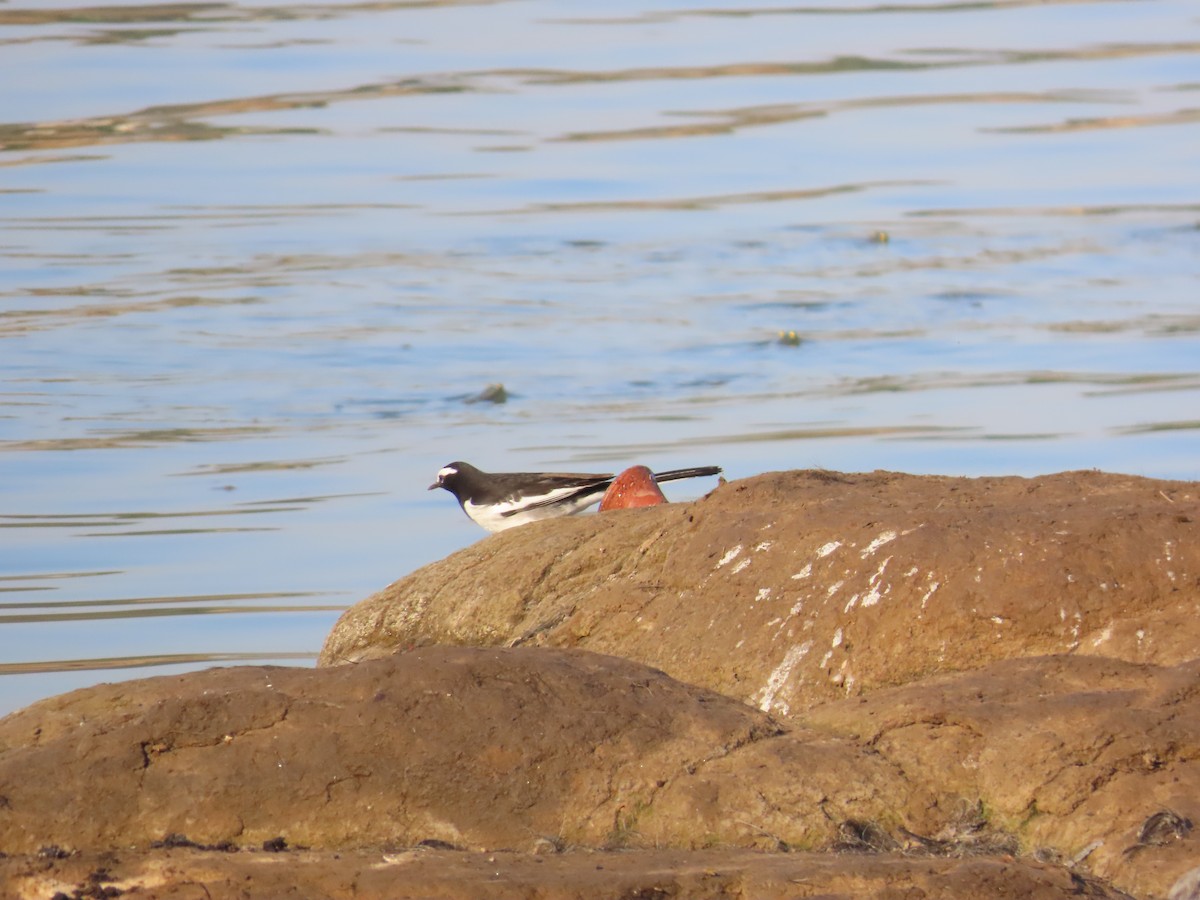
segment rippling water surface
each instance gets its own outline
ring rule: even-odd
[[[0,1],[0,692],[0,714],[48,694],[103,680],[241,661],[309,664],[340,610],[392,580],[482,536],[444,493],[424,490],[441,464],[460,457],[499,470],[722,464],[730,478],[793,467],[1023,475],[1090,467],[1175,478],[1200,477],[1200,11],[1193,1],[832,3],[822,6],[664,2],[437,2],[74,4]],[[670,486],[680,500],[712,485]],[[484,399],[500,383],[507,402]]]

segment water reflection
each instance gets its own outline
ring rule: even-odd
[[[916,13],[953,13],[1013,9],[1030,6],[1089,3],[1093,0],[946,0],[945,2],[907,3],[900,2],[829,5],[797,5],[695,8],[676,10],[655,10],[627,16],[576,18],[564,20],[581,24],[604,24],[665,22],[693,17],[736,18],[787,16],[851,16],[910,15]],[[1098,2],[1121,2],[1121,0],[1098,0]]]
[[[1200,119],[1193,105],[1200,25],[1188,0],[1038,0],[754,6],[625,2],[573,16],[558,3],[420,1],[265,5],[214,3],[1,8],[0,39],[16,86],[0,99],[0,639],[0,709],[91,680],[241,661],[309,662],[339,610],[395,578],[480,537],[467,521],[423,490],[445,459],[474,458],[491,470],[683,465],[711,456],[733,479],[777,468],[900,469],[948,474],[1025,474],[1084,466],[1195,478],[1200,315],[1196,308]]]
[[[125,669],[152,668],[185,665],[213,665],[223,663],[237,663],[260,664],[273,661],[292,663],[315,661],[318,653],[253,653],[164,654],[118,657],[13,663],[0,663],[0,675],[25,675],[62,672],[87,672]]]
[[[0,602],[0,625],[37,622],[58,622],[188,615],[225,615],[243,613],[273,613],[315,611],[341,611],[345,605],[287,604],[264,604],[260,601],[306,598],[323,595],[313,593],[278,592],[246,595],[207,595],[172,597],[151,597],[77,601]],[[11,612],[14,610],[38,610],[38,612]],[[244,605],[242,601],[256,601]]]
[[[365,12],[369,13],[443,6],[467,6],[490,5],[504,0],[369,0],[369,2],[352,2],[341,4],[322,4],[300,3],[283,6],[259,7],[217,2],[151,4],[130,6],[96,6],[53,9],[22,9],[0,10],[0,25],[42,25],[58,23],[119,24],[134,22],[181,22],[208,25],[232,23],[308,20],[323,21]]]
[[[920,72],[946,68],[1009,66],[1076,61],[1121,60],[1143,56],[1193,56],[1200,52],[1200,41],[1085,46],[1051,51],[944,49],[918,53],[919,58],[906,60],[842,56],[812,62],[732,63],[708,66],[632,68],[601,71],[574,71],[543,69],[485,69],[358,85],[349,89],[240,97],[149,107],[125,113],[69,120],[0,124],[0,152],[47,150],[137,142],[213,141],[223,139],[330,135],[332,131],[313,126],[214,125],[205,119],[329,107],[340,103],[474,92],[486,94],[546,86],[563,87],[672,80],[714,80],[834,75],[859,72]],[[747,128],[774,126],[866,110],[942,105],[1130,104],[1129,93],[1107,89],[1074,88],[1057,90],[926,93],[845,98],[820,102],[773,104],[687,112],[665,110],[660,114],[677,120],[665,125],[609,130],[574,131],[547,136],[545,140],[573,142],[681,138],[726,134]],[[981,130],[1000,134],[1052,133],[1109,128],[1153,127],[1196,123],[1198,111],[1187,107],[1169,112],[1074,118],[1052,125],[983,126]],[[534,138],[530,133],[503,128],[414,126],[382,127],[379,133]],[[87,160],[97,157],[48,157],[35,155],[6,161],[6,165]],[[1191,85],[1168,85],[1171,91],[1186,91]],[[678,122],[681,115],[703,121]],[[503,147],[475,148],[494,151]]]
[[[3,442],[0,449],[14,451],[60,451],[131,448],[172,442],[223,441],[263,434],[267,430],[262,427],[226,427],[222,428],[182,428],[139,430],[132,430],[104,435],[24,441]],[[20,517],[5,516],[0,518],[0,525],[6,517],[11,519]]]

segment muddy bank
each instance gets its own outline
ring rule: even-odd
[[[751,896],[768,900],[808,897],[836,900],[923,898],[941,900],[1022,898],[1026,900],[1054,900],[1080,896],[1116,900],[1123,895],[1098,882],[1053,866],[1025,861],[986,859],[908,859],[891,856],[840,856],[805,854],[764,854],[738,850],[589,852],[570,851],[557,855],[461,852],[433,847],[375,851],[303,851],[226,853],[181,849],[152,852],[119,850],[104,854],[82,854],[68,859],[0,860],[0,874],[17,897],[43,898],[120,896],[166,900],[301,896],[308,900],[402,900],[433,897],[508,900],[536,897],[546,900],[621,900],[676,897],[707,900]]]

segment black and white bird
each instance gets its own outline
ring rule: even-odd
[[[453,494],[466,514],[475,522],[492,533],[538,520],[575,514],[600,501],[615,477],[611,474],[523,473],[487,473],[463,461],[455,461],[439,469],[436,480],[428,489],[442,488]],[[721,467],[705,466],[654,473],[657,482],[721,474]]]

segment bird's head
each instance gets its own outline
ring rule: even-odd
[[[447,464],[438,471],[435,482],[429,486],[428,490],[442,488],[452,492],[457,481],[464,472],[473,468],[467,464],[457,461]]]

